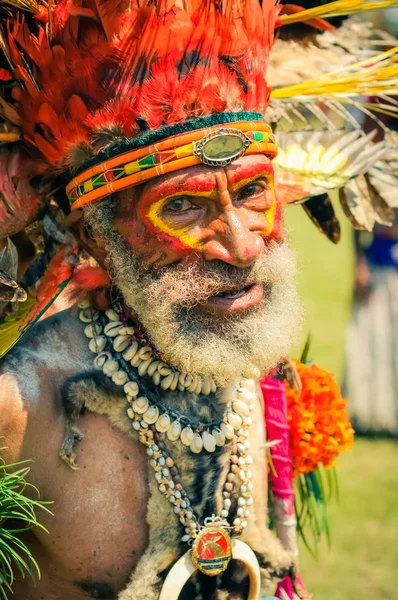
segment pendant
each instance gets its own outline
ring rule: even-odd
[[[231,546],[231,540],[227,531],[220,523],[214,522],[206,525],[198,534],[192,548],[192,559],[195,566],[203,573],[209,576],[215,576],[225,571],[232,557]]]

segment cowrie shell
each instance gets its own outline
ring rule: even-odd
[[[135,419],[135,414],[132,408],[130,406],[127,410],[127,414],[130,419],[133,420]]]
[[[132,406],[134,411],[138,414],[144,414],[147,410],[149,406],[149,402],[147,398],[142,396],[137,398],[136,398],[133,402]]]
[[[235,434],[233,427],[228,423],[224,422],[223,421],[220,425],[220,428],[226,439],[229,440],[233,438]]]
[[[139,367],[138,366],[141,362],[138,351],[132,359],[131,358],[130,364],[135,367]]]
[[[241,416],[249,416],[250,412],[248,407],[243,401],[239,400],[235,400],[232,404],[232,409],[233,407],[234,412]]]
[[[203,442],[202,437],[198,434],[194,434],[194,438],[191,444],[190,443],[190,448],[193,453],[199,453],[202,451],[203,447]]]
[[[138,373],[141,377],[145,375],[147,372],[147,370],[152,361],[152,357],[151,357],[146,360],[142,360],[144,361],[138,366]]]
[[[234,412],[230,411],[227,414],[227,420],[230,425],[236,430],[240,429],[242,425],[242,418]]]
[[[115,384],[120,386],[125,384],[128,378],[127,374],[124,370],[119,370],[112,374],[112,380]]]
[[[84,329],[84,333],[86,337],[92,339],[92,338],[101,334],[102,328],[99,324],[93,323],[92,324],[88,324]]]
[[[117,321],[119,320],[119,316],[116,312],[116,311],[112,309],[109,309],[105,311],[105,313],[106,317],[111,321]]]
[[[166,365],[166,364],[162,362],[158,365],[157,369],[160,375],[164,377],[165,377],[172,373],[172,372],[171,368]]]
[[[185,388],[189,388],[193,383],[193,377],[189,374],[188,373],[185,377],[184,382],[183,384]]]
[[[193,375],[193,379],[191,385],[187,388],[189,392],[195,392],[195,388],[196,389],[199,377],[198,375]]]
[[[202,393],[205,395],[209,395],[211,390],[209,376],[207,376],[203,378],[202,387]]]
[[[202,389],[202,378],[199,376],[198,378],[196,387],[194,391],[195,394],[200,394]]]
[[[127,326],[123,326],[120,331],[120,334],[123,335],[127,335],[131,336],[135,334],[135,329],[132,327]]]
[[[106,337],[102,335],[94,337],[90,340],[89,345],[89,349],[94,353],[102,352],[106,344]]]
[[[85,299],[78,303],[78,308],[82,309],[86,309],[90,307],[90,301],[87,299]]]
[[[143,418],[146,423],[151,424],[155,423],[158,420],[159,416],[159,410],[157,406],[152,406],[147,409],[147,411],[143,414]]]
[[[99,318],[99,312],[96,310],[86,309],[79,311],[79,318],[82,322],[87,323],[91,323],[95,321]]]
[[[147,373],[149,376],[153,376],[154,374],[157,370],[157,366],[159,365],[159,361],[153,361],[148,368]]]
[[[155,372],[153,376],[153,380],[155,384],[155,385],[159,385],[160,383],[160,374],[157,372]]]
[[[172,373],[171,372],[168,376],[163,379],[160,383],[161,388],[164,390],[165,390],[169,389],[172,383],[174,378],[174,374]]]
[[[94,368],[101,370],[108,359],[110,355],[108,352],[101,352],[103,353],[98,354],[94,360],[93,362]]]
[[[174,373],[172,382],[169,388],[170,390],[171,391],[175,391],[177,387],[179,379],[179,373],[177,372],[175,373]]]
[[[138,347],[138,343],[137,341],[133,341],[129,347],[123,352],[123,358],[127,361],[131,361],[131,359],[133,359],[137,352]]]
[[[105,363],[103,367],[103,371],[107,376],[111,376],[112,374],[118,370],[119,366],[117,361],[113,359],[110,359]]]
[[[236,394],[237,398],[248,403],[250,403],[254,400],[255,396],[255,393],[246,389],[242,388],[241,388],[237,390]]]
[[[216,441],[212,434],[208,432],[204,431],[202,434],[203,445],[206,451],[211,453],[215,451],[216,445]]]
[[[137,396],[137,395],[139,391],[139,387],[137,383],[132,381],[128,381],[124,386],[124,392],[129,396],[133,397]]]
[[[192,443],[194,439],[194,435],[195,435],[191,427],[188,426],[181,430],[181,440],[184,445],[188,446]]]
[[[171,421],[169,416],[168,414],[164,414],[160,416],[156,422],[155,427],[158,432],[164,432],[168,431],[171,425]]]
[[[113,347],[116,352],[123,352],[129,345],[129,337],[127,336],[119,335],[114,339],[113,343]]]
[[[239,383],[241,388],[243,388],[249,391],[255,392],[256,388],[256,384],[254,380],[252,379],[241,379]]]
[[[141,360],[145,361],[152,357],[153,353],[151,348],[149,346],[145,346],[141,348],[140,349],[138,353]]]
[[[119,333],[122,328],[122,323],[119,321],[112,322],[114,321],[107,323],[104,328],[104,333],[109,337],[116,337]]]
[[[181,425],[178,421],[174,421],[171,425],[167,432],[167,438],[171,441],[175,441],[180,437],[181,431]]]
[[[224,434],[221,430],[213,429],[212,431],[212,435],[214,438],[217,446],[221,447],[224,446],[226,439],[226,438]]]

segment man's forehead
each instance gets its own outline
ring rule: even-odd
[[[210,192],[214,190],[217,184],[217,179],[216,175],[221,173],[225,175],[229,186],[233,187],[242,181],[265,174],[273,172],[273,167],[269,158],[262,154],[257,154],[242,157],[225,167],[213,167],[205,165],[199,165],[187,168],[172,174],[163,176],[151,181],[144,186],[143,191],[144,196],[163,197],[175,193],[178,189],[202,192]]]

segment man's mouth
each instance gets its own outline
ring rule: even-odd
[[[249,284],[244,286],[225,289],[210,297],[205,304],[209,309],[225,312],[233,312],[248,309],[258,304],[263,299],[263,286],[260,284]]]

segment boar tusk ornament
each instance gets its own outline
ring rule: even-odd
[[[231,559],[242,561],[246,566],[250,581],[248,600],[259,600],[260,594],[260,568],[256,557],[250,546],[239,540],[230,538],[227,528],[231,529],[227,523],[214,517],[205,520],[205,525],[198,534],[191,548],[173,565],[165,580],[158,600],[177,600],[185,584],[192,575],[198,570],[209,576],[215,576],[225,571]]]

